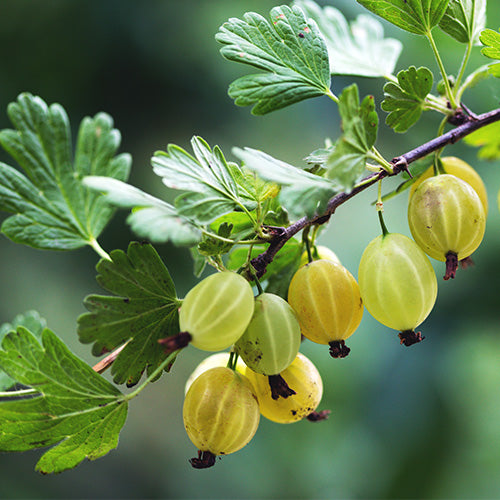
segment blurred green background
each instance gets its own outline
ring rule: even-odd
[[[57,476],[44,477],[32,471],[41,451],[18,454],[0,454],[0,498],[6,498],[343,499],[386,498],[500,498],[500,259],[500,220],[496,200],[500,182],[500,165],[475,160],[475,151],[461,144],[447,147],[446,154],[458,155],[475,165],[487,184],[491,209],[484,243],[475,254],[476,267],[459,273],[453,282],[440,281],[437,307],[421,327],[426,341],[409,349],[400,346],[396,333],[376,323],[367,312],[357,333],[350,339],[351,355],[343,360],[331,360],[325,347],[304,342],[303,350],[319,367],[326,387],[321,407],[333,410],[329,421],[316,424],[305,422],[282,426],[262,419],[257,435],[247,448],[218,462],[214,468],[202,471],[192,469],[186,461],[196,453],[183,430],[181,413],[184,381],[205,354],[190,348],[183,353],[171,375],[163,377],[134,400],[117,449],[105,457]],[[307,101],[264,117],[252,117],[248,108],[237,108],[226,95],[228,83],[248,71],[221,58],[213,36],[222,22],[252,9],[265,15],[276,3],[270,0],[101,0],[3,0],[0,4],[0,128],[9,127],[5,107],[24,90],[65,106],[75,131],[82,117],[106,110],[122,133],[122,149],[134,155],[131,183],[151,193],[171,199],[152,172],[149,161],[152,153],[172,142],[188,148],[191,135],[202,135],[211,145],[219,144],[229,157],[232,146],[252,146],[298,166],[305,155],[339,134],[337,109],[326,97]],[[70,253],[43,252],[15,245],[3,236],[0,245],[3,293],[0,303],[0,323],[28,309],[36,309],[77,354],[93,365],[89,347],[78,344],[75,318],[84,311],[82,297],[100,291],[95,279],[96,256],[89,248]],[[376,195],[374,188],[338,209],[322,239],[355,275],[363,248],[380,230],[371,204]],[[429,113],[407,135],[399,136],[381,126],[378,148],[389,159],[431,138],[440,118]],[[189,252],[166,244],[156,246],[172,274],[180,297],[195,283]],[[403,41],[404,49],[396,70],[427,64],[438,75],[426,41],[386,25],[386,33]],[[466,103],[478,113],[497,107],[500,100],[499,80],[488,80],[466,95]],[[133,236],[124,222],[126,214],[120,211],[101,238],[104,249],[126,248]],[[390,230],[409,234],[406,219],[407,194],[385,203],[385,218]],[[435,31],[449,71],[455,71],[463,53],[460,45]],[[380,103],[383,81],[333,78],[333,90],[337,94],[354,80],[360,85],[362,95],[372,92]],[[350,20],[363,10],[353,0],[333,2]],[[498,28],[500,13],[494,1],[489,0],[488,27]],[[471,67],[486,62],[476,48]],[[383,190],[400,183],[392,179]],[[435,263],[439,277],[444,265]],[[0,160],[11,162],[2,152]]]

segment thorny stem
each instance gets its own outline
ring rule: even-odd
[[[290,238],[308,226],[326,223],[334,213],[337,208],[344,203],[380,180],[386,177],[393,176],[407,170],[410,164],[449,144],[453,144],[478,129],[500,120],[500,108],[483,114],[470,116],[465,123],[440,136],[433,139],[395,158],[391,162],[394,170],[391,174],[384,170],[369,175],[356,184],[350,192],[340,192],[330,199],[324,213],[310,219],[305,216],[286,228],[273,228],[274,237],[270,241],[268,249],[251,261],[259,278],[263,276],[267,267],[273,260],[275,256]]]
[[[103,359],[93,366],[93,370],[98,373],[102,373],[115,361],[118,356],[128,343],[128,342],[116,349]]]

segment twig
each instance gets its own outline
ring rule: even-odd
[[[127,342],[112,352],[107,356],[93,366],[93,370],[97,372],[98,373],[103,373],[115,360],[128,343],[129,342]]]
[[[391,162],[394,169],[393,173],[383,170],[365,177],[349,192],[341,192],[331,198],[324,213],[311,219],[304,217],[300,219],[286,228],[275,228],[276,234],[266,251],[253,259],[251,263],[255,270],[257,277],[261,277],[265,274],[267,266],[271,263],[278,252],[290,238],[308,226],[322,224],[328,221],[338,207],[353,197],[385,177],[393,176],[407,170],[410,164],[449,144],[453,144],[480,128],[500,120],[500,108],[480,115],[469,114],[467,121],[448,132],[395,158]]]

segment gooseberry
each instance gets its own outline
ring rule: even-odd
[[[311,251],[313,260],[318,260],[322,259],[326,260],[330,260],[339,264],[342,264],[336,254],[332,250],[325,246],[320,245],[312,248]],[[302,255],[300,261],[299,267],[306,265],[309,261],[308,254],[306,250]]]
[[[472,168],[469,164],[457,157],[441,157],[442,166],[446,174],[451,174],[468,183],[477,193],[482,203],[486,216],[488,212],[488,201],[486,189],[484,183],[476,170]],[[411,197],[421,183],[434,175],[434,169],[431,165],[411,186],[409,196]]]
[[[295,358],[299,350],[301,339],[300,325],[292,308],[286,301],[277,295],[269,293],[263,293],[255,298],[254,313],[246,330],[234,345],[234,349],[241,357],[247,366],[256,372],[265,375],[274,375],[278,374],[290,365]]]
[[[190,460],[191,465],[196,468],[205,468],[213,465],[217,456],[230,454],[243,448],[253,437],[259,424],[260,414],[258,402],[252,385],[246,377],[235,371],[225,367],[218,367],[207,370],[194,380],[185,397],[183,408],[183,416],[184,426],[189,438],[198,449],[198,457]]]
[[[211,275],[203,280],[190,290],[183,301],[179,313],[179,324],[181,332],[176,336],[160,340],[169,352],[185,346],[190,343],[197,348],[208,351],[217,351],[226,349],[236,342],[248,326],[254,310],[254,296],[250,284],[240,275],[233,272],[226,271]]]
[[[430,256],[438,260],[446,262],[446,271],[444,279],[454,278],[459,259],[464,259],[475,251],[481,242],[485,231],[485,213],[480,198],[472,187],[464,181],[450,174],[442,174],[430,178],[423,181],[410,198],[408,209],[408,219],[411,232],[417,244]]]
[[[270,420],[280,423],[290,423],[298,421],[314,413],[321,400],[323,391],[322,379],[315,365],[302,353],[298,353],[291,365],[280,374],[297,393],[287,398],[273,399],[269,385],[265,376],[255,373],[247,366],[245,374],[253,385],[259,404],[261,414]]]
[[[414,329],[423,322],[433,308],[437,295],[437,281],[431,262],[419,246],[412,240],[404,235],[396,233],[387,233],[379,236],[370,242],[364,251],[359,264],[358,276],[360,291],[365,307],[375,319],[384,325],[399,331],[400,342],[408,346],[423,339],[419,333],[415,333]]]
[[[305,265],[296,272],[291,281],[288,292],[288,301],[294,310],[300,323],[302,334],[313,342],[330,345],[330,354],[334,357],[345,357],[351,350],[345,346],[345,340],[358,328],[363,312],[363,306],[357,282],[349,271],[343,266],[328,260],[318,260]]]
[[[186,381],[184,391],[185,395],[195,379],[209,369],[217,367],[227,367],[230,357],[231,352],[218,352],[207,357],[198,364]],[[238,373],[244,374],[245,368],[245,364],[241,358],[237,356],[236,366],[235,368]]]

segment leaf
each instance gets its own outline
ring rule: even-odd
[[[0,343],[7,334],[13,331],[16,331],[19,326],[22,326],[30,331],[37,339],[41,339],[41,334],[46,325],[46,320],[40,317],[39,313],[35,311],[29,311],[18,315],[13,319],[11,323],[5,323],[0,326]],[[0,371],[0,391],[4,391],[12,387],[16,382],[4,372]]]
[[[500,122],[495,122],[477,130],[465,137],[464,140],[467,144],[481,148],[478,153],[478,157],[488,160],[493,160],[500,159]]]
[[[234,244],[229,242],[224,241],[208,235],[204,235],[204,237],[198,246],[199,253],[204,256],[211,256],[224,254],[230,251]],[[216,235],[224,238],[229,239],[233,228],[232,224],[225,222],[219,225]]]
[[[266,269],[262,283],[266,292],[277,294],[286,300],[290,281],[300,264],[300,260],[303,250],[303,244],[296,239],[290,238]],[[238,248],[230,253],[227,265],[229,269],[237,270],[246,263],[248,255],[248,249],[244,248]],[[251,256],[252,260],[265,251],[265,245],[259,245],[252,248]]]
[[[17,331],[9,333],[3,340],[0,352],[0,367],[18,382],[35,390],[36,396],[0,402],[0,450],[5,451],[24,451],[53,445],[38,461],[36,469],[43,473],[54,473],[73,468],[86,458],[93,460],[103,456],[117,446],[119,433],[126,419],[128,405],[123,396],[116,388],[70,352],[64,344],[50,330],[45,329],[42,334],[42,346],[33,334],[23,327],[18,327]]]
[[[451,0],[444,15],[438,26],[445,32],[460,42],[465,43],[471,42],[475,44],[479,44],[479,34],[484,29],[486,22],[486,0]]]
[[[116,384],[126,383],[130,386],[136,385],[145,369],[149,375],[163,362],[166,356],[158,343],[159,339],[179,333],[178,310],[180,303],[176,296],[174,284],[167,269],[154,249],[151,245],[131,242],[126,253],[120,250],[111,251],[111,261],[103,259],[97,264],[97,282],[114,296],[91,295],[85,298],[84,305],[90,312],[78,317],[78,334],[82,343],[94,343],[92,351],[96,357],[127,343],[112,365],[111,370]]]
[[[412,33],[424,35],[430,32],[432,28],[438,24],[446,11],[450,0],[356,0],[362,5],[369,10],[402,29]]]
[[[221,54],[229,60],[249,65],[264,71],[264,73],[243,76],[232,83],[229,88],[229,94],[239,106],[253,105],[252,114],[262,115],[282,108],[305,99],[323,95],[330,92],[330,77],[328,53],[324,40],[315,22],[306,19],[301,9],[297,7],[280,6],[273,8],[270,12],[271,23],[259,14],[252,12],[246,13],[243,20],[232,18],[222,25],[216,35],[216,40],[224,45],[220,50]]]
[[[127,222],[139,237],[145,238],[154,243],[163,243],[169,241],[178,246],[194,246],[201,240],[201,232],[197,225],[188,219],[179,215],[175,207],[168,203],[144,192],[126,183],[109,177],[93,176],[83,178],[83,184],[91,189],[104,193],[108,203],[117,207],[133,209],[131,213],[127,218]]]
[[[225,159],[221,150],[216,146],[212,151],[206,142],[200,137],[193,137],[191,142],[195,158],[179,147],[174,145],[169,145],[166,152],[156,152],[152,159],[153,170],[162,180],[165,185],[173,189],[188,191],[178,197],[175,202],[177,211],[180,215],[196,221],[200,224],[207,224],[219,217],[242,207],[254,208],[255,202],[249,203],[248,191],[242,191],[236,181],[234,172],[238,167],[233,164],[229,166]]]
[[[325,39],[326,45],[328,50],[331,74],[344,75],[353,75],[367,77],[384,77],[393,73],[397,60],[402,49],[401,41],[390,38],[384,38],[384,32],[382,24],[372,17],[361,13],[349,26],[341,11],[328,5],[322,9],[314,0],[296,0],[294,4],[302,9],[307,17],[314,19]]]
[[[483,55],[489,58],[493,59],[500,60],[500,33],[490,29],[485,29],[487,30],[482,31],[479,38],[481,42],[484,46],[481,51]],[[498,78],[500,77],[500,63],[496,63],[489,66],[489,70],[492,75]]]
[[[339,98],[339,112],[341,117],[343,134],[337,141],[324,166],[327,170],[326,176],[340,186],[342,190],[350,191],[365,169],[367,154],[373,146],[376,140],[378,125],[378,116],[376,112],[373,96],[366,96],[360,104],[358,89],[355,84],[345,88]]]
[[[406,70],[399,71],[397,77],[399,83],[389,82],[384,85],[384,92],[385,98],[381,105],[382,109],[389,113],[386,119],[386,124],[392,128],[397,132],[401,133],[405,132],[418,121],[425,107],[425,102],[427,95],[431,92],[433,84],[433,74],[428,68],[411,66]]]
[[[266,153],[249,148],[236,148],[232,151],[239,159],[243,161],[246,167],[256,172],[260,178],[282,185],[279,197],[280,202],[289,213],[298,217],[305,216],[312,217],[325,211],[330,198],[339,191],[338,186],[332,182],[321,177],[307,172],[274,158]]]
[[[72,250],[93,243],[113,215],[114,210],[99,194],[90,191],[82,185],[81,180],[86,175],[104,175],[126,181],[130,170],[131,158],[128,154],[115,155],[120,143],[120,134],[113,126],[112,118],[101,112],[93,118],[85,118],[80,125],[74,162],[71,158],[71,134],[67,115],[60,105],[54,104],[49,107],[43,100],[25,92],[18,97],[18,101],[9,105],[8,114],[16,130],[7,129],[0,132],[0,143],[24,170],[25,175],[10,166],[0,163],[0,209],[14,214],[3,222],[1,231],[14,241],[37,248],[56,250]]]

